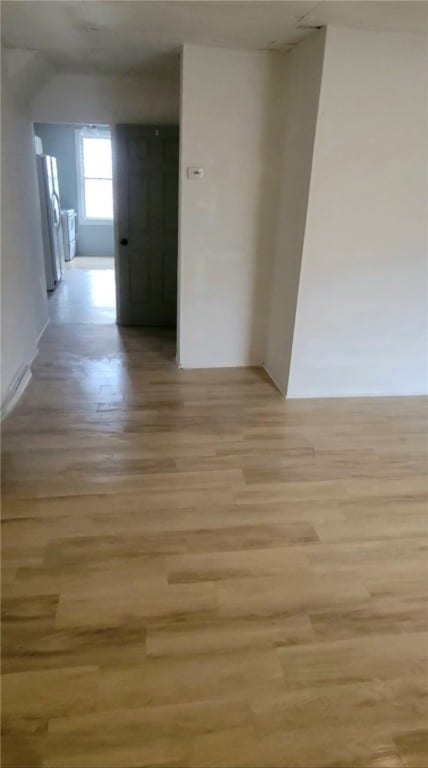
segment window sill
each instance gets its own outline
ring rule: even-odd
[[[80,218],[79,222],[79,226],[113,226],[113,219],[84,219]]]

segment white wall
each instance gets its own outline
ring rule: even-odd
[[[132,122],[147,123],[159,122],[164,123],[177,123],[179,111],[179,74],[177,65],[177,75],[169,77],[124,77],[60,74],[56,75],[34,98],[32,106],[32,119],[36,122],[92,123],[109,124]]]
[[[30,87],[36,87],[38,80],[37,75],[44,76],[43,67],[37,56],[24,52],[3,51],[2,62],[2,248],[1,271],[1,321],[2,340],[1,401],[2,409],[10,398],[17,379],[28,367],[37,352],[37,340],[48,319],[48,313],[35,159],[32,130],[27,106]]]
[[[277,95],[283,114],[283,131],[282,142],[279,146],[276,168],[279,181],[278,198],[278,212],[274,223],[275,233],[273,252],[273,268],[269,319],[266,343],[265,368],[280,390],[286,394],[291,355],[298,286],[303,246],[315,134],[325,41],[325,31],[321,30],[312,34],[287,54],[282,93]]]
[[[328,28],[327,37],[293,345],[288,396],[295,397],[423,393],[427,391],[428,347],[427,307],[427,161],[428,157],[427,66],[426,38],[418,35],[404,35]]]
[[[77,252],[78,256],[103,257],[114,257],[115,249],[114,224],[111,222],[100,224],[92,224],[81,223],[78,227]]]
[[[249,52],[186,45],[183,51],[182,66],[179,297],[179,364],[184,367],[237,366],[263,363],[268,294],[270,283],[272,219],[276,207],[273,145],[277,128],[272,93],[282,56],[265,52]],[[197,181],[187,179],[186,170],[189,166],[204,167],[204,178]]]

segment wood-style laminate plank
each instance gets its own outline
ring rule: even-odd
[[[174,361],[174,340],[169,332],[83,322],[75,325],[53,322],[44,336],[30,386],[3,428],[2,585],[3,728],[2,765],[6,768],[203,768],[427,768],[428,600],[428,498],[427,399],[391,398],[285,401],[259,368],[181,371]]]

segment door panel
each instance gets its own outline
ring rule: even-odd
[[[172,303],[176,300],[177,290],[177,255],[175,249],[167,249],[163,251],[163,273],[162,296],[163,300],[167,303]]]
[[[146,161],[149,157],[150,139],[145,140],[143,136],[137,141],[135,141],[130,144],[128,148],[129,154],[129,159],[131,163],[137,163],[140,161]],[[140,130],[143,130],[142,126]]]
[[[179,155],[178,148],[178,142],[173,139],[165,138],[163,145],[163,158],[165,162],[169,163],[178,164]]]
[[[150,227],[150,222],[154,213],[155,205],[154,197],[152,192],[153,186],[150,175],[140,175],[135,174],[136,178],[130,179],[128,183],[128,204],[129,218],[135,228],[143,232],[148,232]]]
[[[178,191],[177,176],[174,174],[165,174],[163,178],[163,227],[165,232],[173,233],[177,233],[178,229]]]
[[[131,249],[130,252],[129,277],[129,291],[130,299],[132,304],[140,304],[150,306],[150,301],[151,288],[150,281],[150,266],[152,255],[150,251],[144,250],[139,251]]]
[[[178,223],[178,178],[179,156],[178,127],[172,126],[158,127],[149,126],[119,125],[116,131],[115,155],[116,159],[116,205],[118,238],[128,242],[118,246],[118,322],[125,325],[176,326]]]

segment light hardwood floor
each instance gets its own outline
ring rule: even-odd
[[[257,768],[357,768],[425,768],[428,764],[427,700],[428,615],[426,598],[428,570],[426,401],[420,398],[284,402],[261,369],[181,371],[175,367],[173,340],[167,335],[104,324],[55,324],[48,328],[27,394],[5,424],[3,440],[3,767],[96,768],[237,766]]]

